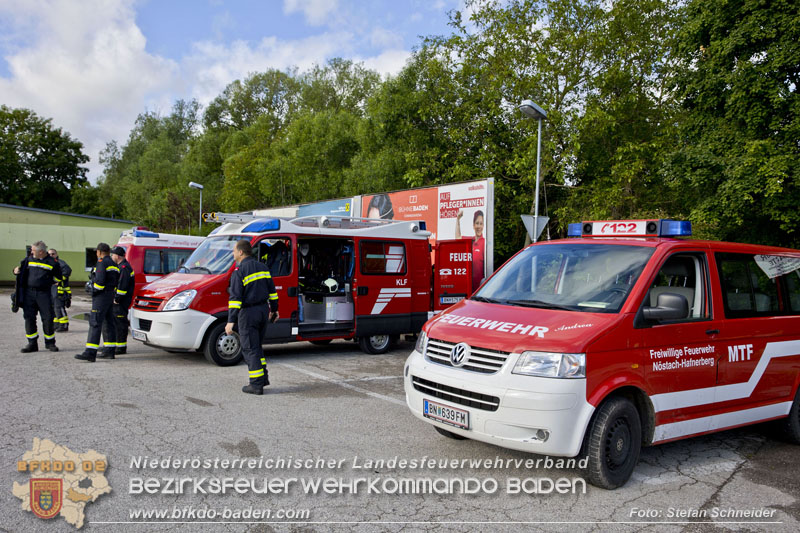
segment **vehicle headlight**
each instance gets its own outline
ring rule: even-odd
[[[166,304],[163,309],[163,311],[183,310],[187,308],[197,294],[197,290],[189,290],[183,291],[173,296]]]
[[[415,350],[424,356],[425,351],[427,347],[427,342],[428,338],[425,332],[421,331],[419,335],[416,343]]]
[[[570,354],[560,353],[526,351],[521,354],[512,372],[516,374],[554,378],[585,378],[585,353]]]

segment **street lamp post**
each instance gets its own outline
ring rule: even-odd
[[[199,232],[202,233],[202,199],[203,185],[194,182],[190,182],[189,187],[200,190],[200,197],[199,218]]]
[[[518,107],[521,112],[527,116],[538,120],[537,156],[535,197],[533,242],[537,242],[539,233],[538,228],[539,196],[540,174],[540,161],[542,130],[542,120],[547,118],[546,112],[539,106],[531,100],[523,100]]]

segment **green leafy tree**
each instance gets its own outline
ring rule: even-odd
[[[680,127],[680,144],[673,154],[666,170],[692,204],[691,217],[699,234],[714,238],[796,246],[800,245],[800,184],[798,180],[800,165],[800,101],[800,5],[790,1],[727,0],[723,2],[708,0],[695,0],[688,3],[686,24],[679,38],[678,53],[683,60],[682,74],[678,81],[678,89],[685,115]]]
[[[98,185],[103,199],[103,210],[112,209],[117,216],[137,221],[156,229],[174,229],[176,222],[178,228],[189,229],[197,212],[190,202],[177,201],[181,197],[191,198],[191,190],[181,171],[184,159],[195,136],[200,106],[195,102],[177,101],[169,115],[163,116],[151,112],[140,114],[126,144],[120,148],[114,142],[109,143],[101,155],[105,167],[104,176]]]
[[[54,127],[50,119],[43,119],[28,109],[13,109],[3,105],[0,109],[0,202],[16,205],[60,210],[70,206],[72,190],[89,182],[86,178],[87,168],[81,166],[90,160],[83,152],[83,145],[61,129]]]
[[[679,10],[674,3],[661,0],[622,0],[614,3],[603,15],[601,23],[604,30],[594,48],[594,61],[599,67],[588,83],[582,114],[573,123],[574,164],[564,179],[570,188],[557,212],[560,219],[566,222],[592,219],[609,219],[676,216],[688,214],[687,206],[667,180],[662,170],[665,154],[674,146],[676,106],[670,86],[675,77],[677,61],[672,52],[676,34],[682,23]]]
[[[367,101],[379,85],[380,79],[378,74],[348,60],[332,59],[323,66],[318,66],[285,82],[284,86],[293,88],[294,92],[286,92],[284,111],[279,115],[266,108],[246,124],[229,120],[235,127],[229,128],[227,137],[220,147],[224,180],[221,196],[221,206],[226,210],[246,210],[273,205],[283,205],[338,196],[343,190],[344,171],[350,167],[350,160],[358,151],[358,145],[354,138]],[[211,106],[206,113],[206,124],[218,122],[209,121]],[[235,83],[228,87],[241,87]]]
[[[284,72],[270,68],[267,72],[251,74],[244,82],[237,80],[228,85],[220,96],[216,97],[207,107],[204,114],[204,124],[207,130],[231,129],[242,130],[260,121],[274,132],[279,130],[286,124],[297,105],[299,86],[295,71]]]

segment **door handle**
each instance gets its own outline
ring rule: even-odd
[[[368,292],[368,287],[364,286],[360,287],[358,287],[357,291],[357,295],[360,296],[366,295]]]
[[[708,329],[710,330],[706,330],[706,334],[709,335],[719,334],[721,330],[717,329]]]

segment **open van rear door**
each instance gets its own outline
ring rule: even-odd
[[[294,259],[295,242],[291,236],[269,235],[258,242],[255,248],[258,254],[257,259],[268,266],[279,297],[279,313],[280,317],[278,321],[268,325],[265,340],[273,341],[283,339],[295,338],[297,334],[297,317],[298,305],[297,298],[298,274]]]

